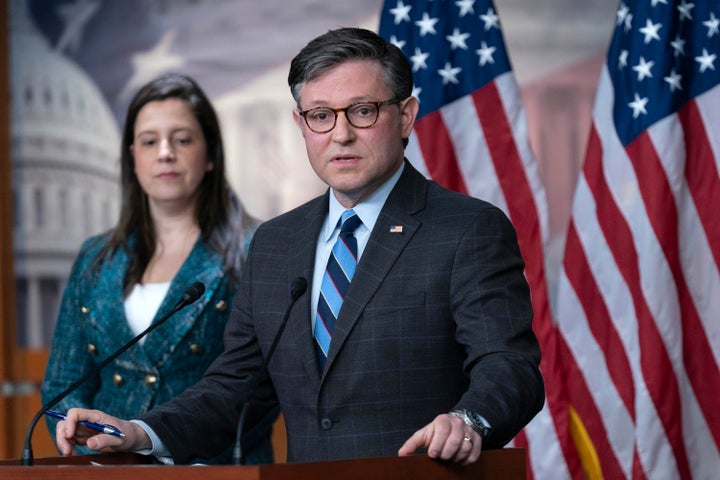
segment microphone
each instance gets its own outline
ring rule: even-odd
[[[159,319],[96,366],[91,370],[45,404],[40,409],[33,418],[28,428],[22,455],[21,465],[26,466],[33,466],[33,455],[31,441],[33,432],[36,425],[41,416],[90,378],[95,375],[104,367],[128,349],[153,330],[162,324],[177,312],[188,305],[193,303],[199,299],[205,291],[205,285],[200,282],[196,282],[186,289],[181,298],[169,313]]]
[[[278,343],[287,324],[292,309],[298,299],[304,294],[307,289],[308,283],[304,277],[297,277],[292,281],[290,291],[290,301],[278,330],[263,362],[263,370],[267,369],[276,349]],[[245,419],[250,402],[249,397],[243,404],[238,423],[232,458],[235,465],[239,465],[243,464],[243,458],[241,438]],[[261,379],[259,375],[256,375],[249,391],[250,396],[259,384]]]

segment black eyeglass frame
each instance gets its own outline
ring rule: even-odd
[[[315,107],[305,110],[297,109],[298,114],[303,118],[306,124],[311,131],[321,134],[331,132],[335,127],[337,122],[338,114],[343,111],[349,124],[355,128],[362,129],[372,128],[378,121],[380,113],[380,108],[384,105],[390,105],[402,103],[402,100],[396,98],[392,98],[384,101],[366,101],[354,103],[342,108],[335,108],[324,106]],[[360,105],[371,105],[375,106],[376,112],[375,119],[370,125],[364,126],[358,126],[354,124],[348,115],[348,111],[352,108]],[[332,111],[334,115],[332,126],[328,129],[319,131],[314,129],[309,123],[306,116],[307,114],[319,110],[325,110]]]

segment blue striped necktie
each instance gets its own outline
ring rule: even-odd
[[[332,332],[346,293],[355,271],[357,263],[357,242],[353,232],[362,222],[353,210],[346,210],[342,215],[340,232],[331,252],[321,285],[316,320],[314,328],[314,334],[321,371],[324,368],[332,337]]]

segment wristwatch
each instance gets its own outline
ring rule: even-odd
[[[483,417],[477,413],[467,409],[453,409],[448,413],[461,419],[484,439],[485,439],[492,433],[492,429],[488,421]]]

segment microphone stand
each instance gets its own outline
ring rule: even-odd
[[[41,416],[78,387],[90,378],[95,375],[104,367],[128,349],[153,330],[162,324],[177,312],[186,306],[196,301],[205,292],[205,287],[201,282],[197,282],[186,289],[181,298],[172,310],[163,317],[151,325],[80,378],[41,407],[41,408],[35,415],[29,425],[22,454],[21,465],[26,466],[33,466],[33,456],[31,440],[34,429]]]
[[[296,302],[306,291],[308,284],[307,280],[302,277],[298,277],[291,283],[291,301],[287,309],[273,341],[270,347],[263,363],[265,372],[273,356],[280,338],[286,327],[292,308]],[[241,438],[245,419],[250,404],[249,397],[243,404],[239,418],[232,458],[234,465],[240,465],[244,463]],[[250,396],[260,383],[260,377],[255,375],[254,381],[249,391]]]

